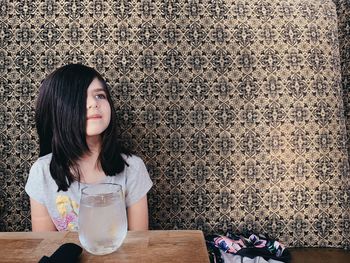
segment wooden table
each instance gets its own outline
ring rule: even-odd
[[[314,248],[308,247],[310,248],[289,248],[292,258],[291,263],[346,263],[350,262],[350,251],[338,248]]]
[[[172,230],[168,231],[158,230],[150,231],[129,231],[123,245],[115,252],[108,255],[100,256],[96,256],[89,253],[84,250],[81,256],[81,262],[107,262],[120,262],[127,263],[131,262],[144,263],[150,262],[183,263],[189,262],[194,263],[209,263],[204,237],[202,232],[197,230],[182,230],[178,231]],[[75,243],[81,246],[76,232],[44,232],[40,233],[26,232],[0,232],[0,262],[20,262],[37,263],[43,255],[50,256],[62,244],[70,242]]]

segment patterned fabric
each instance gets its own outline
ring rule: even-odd
[[[58,231],[68,230],[71,231],[77,231],[78,229],[78,222],[79,204],[78,204],[73,200],[71,200],[68,196],[64,195],[58,195],[56,199],[56,206],[59,216],[59,217],[53,219],[54,223],[57,227]]]
[[[350,2],[345,0],[339,0],[335,1],[337,8],[338,18],[339,32],[338,36],[339,40],[340,52],[341,67],[342,79],[342,84],[344,95],[343,95],[345,106],[346,125],[348,131],[350,128],[350,108],[349,104],[350,100],[349,101],[350,77],[350,18]],[[348,137],[348,144],[347,142],[348,152],[350,148],[349,145],[349,135]]]
[[[338,1],[343,9],[337,16],[336,4],[330,0],[276,0],[226,1],[217,0],[149,1],[75,0],[15,1],[1,0],[0,19],[0,230],[5,231],[30,230],[29,203],[23,189],[31,165],[38,156],[38,146],[34,123],[34,107],[40,81],[55,68],[69,62],[80,62],[95,67],[109,80],[124,137],[147,164],[154,186],[149,196],[150,220],[152,229],[202,229],[207,234],[230,230],[240,232],[248,230],[276,237],[288,246],[321,246],[350,247],[350,187],[346,129],[341,84],[341,66],[346,69],[347,52],[340,51],[345,58],[340,65],[338,33],[348,42],[348,24],[343,16],[338,30],[338,17],[349,12],[347,1]]]
[[[209,257],[212,262],[221,262],[225,254],[239,255],[243,257],[247,257],[251,258],[262,257],[266,260],[273,259],[283,262],[290,262],[291,256],[289,250],[287,250],[283,244],[276,240],[271,239],[263,235],[259,234],[259,235],[252,233],[240,234],[229,232],[227,232],[226,235],[210,235],[206,237],[206,242],[208,250]]]

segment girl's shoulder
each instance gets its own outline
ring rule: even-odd
[[[122,157],[127,164],[126,168],[127,167],[136,167],[142,165],[144,165],[144,163],[142,159],[138,156],[134,154],[128,154],[130,155],[124,154],[122,154]]]
[[[40,157],[35,161],[30,170],[25,188],[26,192],[32,197],[36,200],[43,203],[45,199],[41,193],[56,192],[57,190],[57,186],[50,173],[50,168],[51,154],[49,154],[44,156]]]
[[[50,162],[52,158],[52,153],[48,153],[50,154],[47,154],[43,156],[39,157],[37,161],[44,162]]]
[[[135,162],[142,161],[142,159],[138,156],[134,154],[127,154],[123,153],[121,154],[124,160],[127,161]]]
[[[42,156],[37,159],[32,166],[32,168],[38,168],[42,167],[40,168],[48,167],[50,164],[52,157],[52,153],[49,153],[49,154]]]
[[[147,175],[148,177],[148,173],[146,165],[143,160],[139,156],[132,154],[130,155],[122,155],[123,158],[126,163],[126,165],[124,171],[128,178],[133,177],[137,177],[142,176],[140,177]]]

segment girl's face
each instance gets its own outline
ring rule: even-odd
[[[86,104],[87,108],[86,133],[86,138],[100,136],[105,130],[108,126],[110,122],[111,116],[111,108],[109,103],[107,99],[107,95],[105,91],[101,82],[96,78],[95,78],[88,87],[87,92],[87,100]]]

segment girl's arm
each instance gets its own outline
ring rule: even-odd
[[[148,230],[148,212],[147,195],[144,196],[144,197],[139,200],[139,201],[127,208],[128,226],[128,230],[134,230],[139,231],[144,230]]]
[[[32,230],[33,232],[52,231],[57,231],[57,230],[49,215],[49,214],[45,206],[34,200],[34,199],[30,198],[31,214]]]

